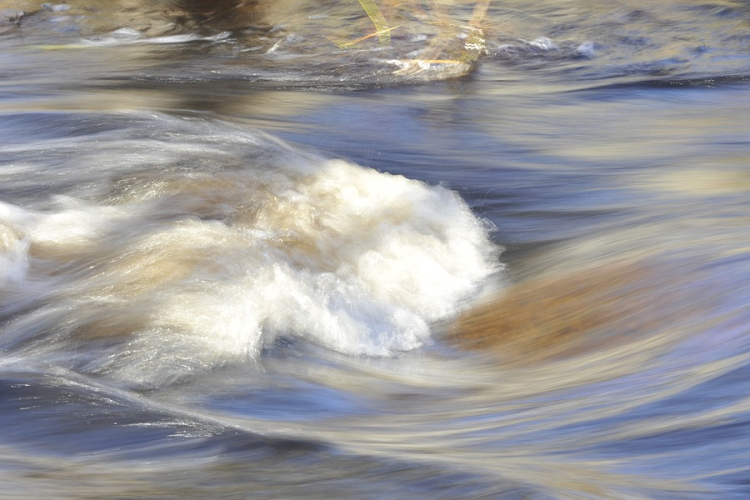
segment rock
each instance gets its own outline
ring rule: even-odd
[[[258,8],[258,1],[222,0],[177,0],[163,1],[169,14],[174,17],[177,23],[191,27],[199,27],[204,26],[219,30],[232,30],[245,28],[255,25],[261,17]]]
[[[29,0],[0,0],[0,26],[19,22],[21,17],[38,13],[59,14],[76,19],[80,26],[81,32],[87,35],[97,35],[123,28],[135,29],[147,36],[159,36],[185,28],[192,29],[226,30],[241,29],[255,25],[260,19],[256,1],[224,0],[209,1],[205,0],[78,0],[69,3],[63,2],[58,3]]]
[[[541,276],[511,286],[460,316],[449,329],[448,341],[461,349],[486,350],[509,364],[566,358],[617,345],[659,332],[691,316],[697,309],[694,302],[684,291],[684,278],[654,262],[617,262],[612,264]]]

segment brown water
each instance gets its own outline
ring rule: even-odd
[[[0,498],[238,498],[744,499],[750,497],[750,313],[750,50],[750,4],[742,1],[492,2],[483,17],[470,1],[383,8],[393,30],[387,46],[372,37],[343,50],[331,41],[352,41],[374,30],[358,2],[296,2],[232,13],[185,13],[172,5],[74,0],[42,9],[33,2],[0,1],[0,443]]]

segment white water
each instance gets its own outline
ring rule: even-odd
[[[71,150],[94,151],[66,168],[86,171],[93,178],[64,195],[53,196],[36,209],[0,203],[0,227],[4,228],[0,271],[6,291],[42,305],[7,328],[25,337],[39,322],[64,326],[32,349],[66,350],[92,339],[110,345],[98,359],[88,360],[94,371],[115,369],[132,381],[176,375],[174,371],[254,358],[278,336],[304,338],[341,353],[387,356],[418,347],[430,340],[430,324],[454,315],[484,279],[498,270],[497,249],[489,240],[490,225],[476,218],[461,199],[450,190],[337,160],[327,160],[301,153],[265,135],[214,125],[210,131],[200,122],[156,116],[136,119],[157,137],[193,131],[191,142],[156,145],[153,138],[141,142],[151,152],[123,153],[119,138],[107,133],[84,136],[67,145]],[[259,156],[246,161],[228,158],[243,149]],[[213,163],[209,170],[200,164],[207,158],[224,158],[230,165]],[[199,138],[204,131],[221,136],[220,141]],[[181,167],[163,168],[165,161]]]
[[[330,40],[356,40],[374,29],[358,2],[274,1],[264,29],[233,15],[203,24],[198,17],[176,26],[144,0],[69,0],[67,11],[40,10],[15,21],[0,17],[0,181],[2,266],[0,316],[0,498],[288,499],[745,500],[750,497],[750,334],[749,144],[747,118],[750,114],[749,4],[746,0],[492,1],[483,24],[486,51],[470,77],[410,87],[404,83],[449,77],[454,50],[468,47],[462,34],[477,2],[408,2],[385,14],[395,30],[387,47],[371,37],[343,50]],[[452,330],[440,317],[463,308],[499,265],[482,216],[498,226],[491,238],[504,246],[509,282],[495,308]],[[254,130],[266,130],[326,155],[310,154]],[[425,183],[351,166],[336,157]],[[19,9],[35,0],[0,0]],[[458,24],[436,23],[441,10]],[[409,15],[420,4],[428,15]]]

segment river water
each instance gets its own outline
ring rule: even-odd
[[[750,3],[741,0],[491,1],[486,12],[469,1],[382,6],[392,28],[390,42],[372,37],[339,49],[374,30],[358,2],[269,2],[265,10],[190,11],[148,2],[83,0],[54,5],[2,0],[0,45],[0,498],[453,499],[746,499],[750,492]]]

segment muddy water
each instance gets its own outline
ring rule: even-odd
[[[0,1],[0,436],[0,498],[270,498],[742,499],[750,495],[750,374],[749,353],[750,211],[750,4],[741,1],[491,2],[485,14],[470,2],[382,6],[392,28],[389,45],[374,36],[340,49],[374,30],[358,3],[300,2],[214,11],[195,4],[71,1],[63,5]]]

